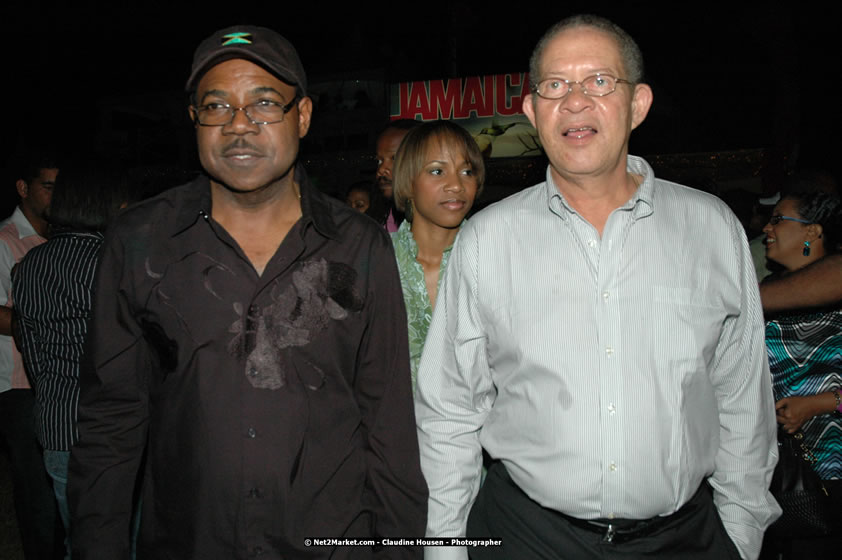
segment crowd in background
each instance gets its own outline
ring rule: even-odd
[[[18,210],[0,225],[0,280],[3,307],[0,317],[0,362],[9,373],[0,376],[0,435],[12,458],[16,510],[26,559],[72,557],[72,517],[66,495],[71,451],[79,436],[77,431],[80,371],[91,366],[87,335],[97,290],[96,273],[109,225],[118,224],[126,208],[180,182],[173,176],[132,175],[103,162],[69,161],[33,151],[17,177]],[[799,433],[814,459],[812,465],[830,495],[838,529],[842,508],[842,299],[835,290],[842,244],[842,203],[836,182],[824,172],[802,171],[789,176],[772,195],[728,193],[724,197],[745,228],[739,243],[751,249],[764,307],[766,346],[777,419],[782,435]],[[347,186],[342,203],[370,218],[364,228],[375,224],[389,233],[395,260],[386,270],[397,269],[406,315],[408,353],[412,392],[416,392],[424,347],[454,246],[486,184],[485,161],[475,141],[464,129],[449,121],[397,121],[386,126],[377,138],[375,178]],[[773,525],[766,537],[765,558],[822,558],[842,550],[842,531],[811,538],[783,537]],[[254,104],[215,116],[205,105],[196,111],[197,126],[267,126],[279,123],[301,96],[297,94],[276,121],[237,120],[240,109],[255,111]],[[262,378],[256,371],[272,360],[256,350],[248,359],[250,380],[254,387],[282,386],[286,380]],[[326,281],[323,292],[357,310],[356,293]],[[134,491],[132,533],[135,537],[146,505]],[[640,186],[647,169],[629,175],[633,190]],[[254,332],[271,332],[271,321],[262,316]],[[329,302],[323,305],[334,320],[345,312]],[[308,379],[304,385],[315,394],[325,379]],[[123,248],[131,256],[145,240],[134,239]],[[206,274],[229,269],[216,260],[207,265]],[[562,98],[536,86],[536,94],[554,102]],[[170,206],[172,191],[155,199],[154,204]],[[568,87],[582,83],[556,79],[551,87]],[[297,328],[295,335],[305,340],[314,327]],[[240,160],[252,157],[248,147],[237,146]],[[314,205],[306,191],[298,190],[296,199]],[[483,482],[493,463],[486,455],[482,475]],[[312,277],[349,274],[313,270]],[[145,276],[163,275],[146,262]],[[585,137],[593,131],[584,125],[573,131]],[[211,221],[201,210],[189,219]],[[129,307],[118,289],[116,305]],[[169,294],[155,293],[165,307]],[[800,288],[780,291],[790,281]],[[283,300],[283,294],[272,294],[273,304]],[[208,279],[204,289],[216,296]],[[306,310],[296,309],[295,317],[306,316]],[[601,87],[588,76],[589,88]],[[298,275],[296,289],[307,283]],[[615,90],[592,95],[601,99]],[[511,185],[513,191],[528,185]]]

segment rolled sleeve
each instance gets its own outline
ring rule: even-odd
[[[715,469],[710,481],[714,489],[714,500],[726,530],[745,560],[758,558],[765,529],[780,515],[780,509],[768,489],[777,460],[776,429],[773,395],[765,345],[764,325],[758,290],[749,250],[740,225],[732,215],[731,230],[739,269],[740,305],[739,312],[727,318],[718,345],[712,379],[718,402],[720,425],[719,436],[720,442],[715,461]]]
[[[378,537],[417,538],[423,534],[427,511],[427,490],[419,465],[418,442],[415,433],[405,308],[395,259],[390,240],[384,235],[375,242],[370,259],[371,267],[367,329],[362,343],[354,387],[367,435],[367,462],[366,501],[375,513],[374,535]],[[419,547],[385,547],[376,551],[376,556],[387,558],[417,558],[422,555]]]
[[[460,234],[454,246],[442,284],[420,364],[416,397],[416,411],[422,468],[430,493],[426,535],[432,537],[456,537],[465,535],[468,515],[480,487],[482,459],[479,433],[493,402],[493,388],[487,359],[486,342],[477,296],[477,235],[468,225]],[[427,559],[468,558],[465,547],[430,547],[424,552]]]
[[[120,239],[107,239],[97,274],[91,327],[80,377],[80,399],[78,411],[79,440],[72,450],[69,471],[68,494],[72,517],[74,550],[81,559],[129,558],[130,525],[133,508],[133,493],[146,441],[148,413],[148,398],[144,380],[151,365],[150,354],[129,304],[130,288],[124,278],[125,264]]]

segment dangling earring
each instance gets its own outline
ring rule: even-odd
[[[405,219],[410,222],[412,221],[413,214],[412,199],[407,199],[405,203]]]
[[[810,256],[811,251],[810,246],[810,242],[808,241],[804,241],[804,247],[802,252],[803,256],[807,257]]]

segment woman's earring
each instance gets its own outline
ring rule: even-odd
[[[811,250],[809,241],[804,241],[804,247],[802,252],[803,256],[807,257],[810,256]]]

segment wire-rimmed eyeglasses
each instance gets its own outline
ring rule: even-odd
[[[617,84],[622,83],[632,84],[633,82],[607,74],[598,73],[587,77],[580,81],[576,81],[559,78],[549,78],[540,81],[531,88],[532,91],[541,97],[547,99],[559,99],[564,97],[571,91],[573,83],[582,86],[582,92],[586,95],[594,97],[600,97],[608,95],[615,91]]]

